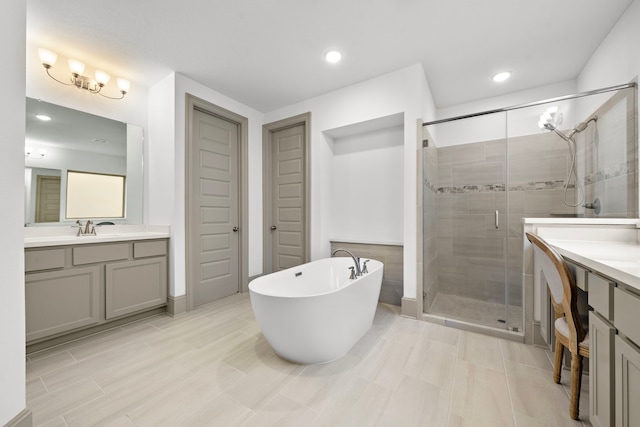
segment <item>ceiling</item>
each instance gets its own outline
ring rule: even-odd
[[[74,57],[117,76],[131,79],[133,92],[136,86],[151,86],[174,70],[258,111],[267,112],[418,63],[422,65],[437,107],[444,107],[574,79],[632,0],[445,0],[191,0],[158,2],[150,0],[67,0],[63,1],[27,0],[27,36],[29,48],[46,47],[65,57]],[[343,61],[332,65],[324,61],[323,54],[333,47],[343,52]],[[501,84],[494,83],[490,76],[505,68],[513,72],[512,78]]]

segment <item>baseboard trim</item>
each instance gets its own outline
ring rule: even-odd
[[[150,317],[166,313],[166,306],[162,306],[129,316],[114,320],[109,321],[98,325],[89,327],[71,332],[64,332],[58,335],[28,342],[26,346],[26,353],[31,354],[82,338],[97,333],[116,328],[120,326],[138,321]]]
[[[32,418],[32,414],[31,409],[25,408],[17,415],[7,423],[3,427],[32,427],[33,423]]]
[[[187,312],[187,304],[186,295],[183,295],[175,297],[171,296],[168,297],[167,306],[167,314],[172,317],[178,316]]]
[[[417,303],[416,299],[403,297],[401,301],[401,315],[405,317],[417,318]]]

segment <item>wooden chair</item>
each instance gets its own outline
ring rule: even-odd
[[[563,353],[564,347],[568,348],[571,354],[571,380],[570,415],[572,419],[577,419],[579,414],[579,403],[582,373],[582,357],[589,357],[589,337],[577,308],[577,288],[575,280],[566,263],[560,255],[550,245],[537,235],[530,233],[526,233],[527,239],[532,243],[534,251],[534,257],[543,272],[551,294],[551,299],[555,314],[554,326],[556,341],[554,371],[554,381],[560,384]]]

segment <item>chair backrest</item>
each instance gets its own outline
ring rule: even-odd
[[[571,351],[577,351],[578,344],[584,339],[585,333],[577,307],[577,288],[575,279],[564,259],[560,256],[556,250],[540,237],[531,233],[526,233],[527,239],[532,243],[534,251],[534,256],[538,264],[542,269],[549,289],[551,294],[551,298],[557,318],[564,315],[569,326]]]

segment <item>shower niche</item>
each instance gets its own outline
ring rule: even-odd
[[[422,150],[423,310],[425,315],[522,334],[525,320],[523,274],[523,218],[638,218],[638,183],[636,120],[636,89],[633,84],[622,88],[615,88],[435,122],[423,126],[423,139],[428,141]]]
[[[344,248],[364,259],[375,259],[384,262],[383,280],[379,301],[400,306],[403,293],[403,279],[404,159],[404,114],[398,113],[323,131],[330,155],[331,172],[324,175],[330,195],[327,201],[330,207],[329,233],[331,249]]]

